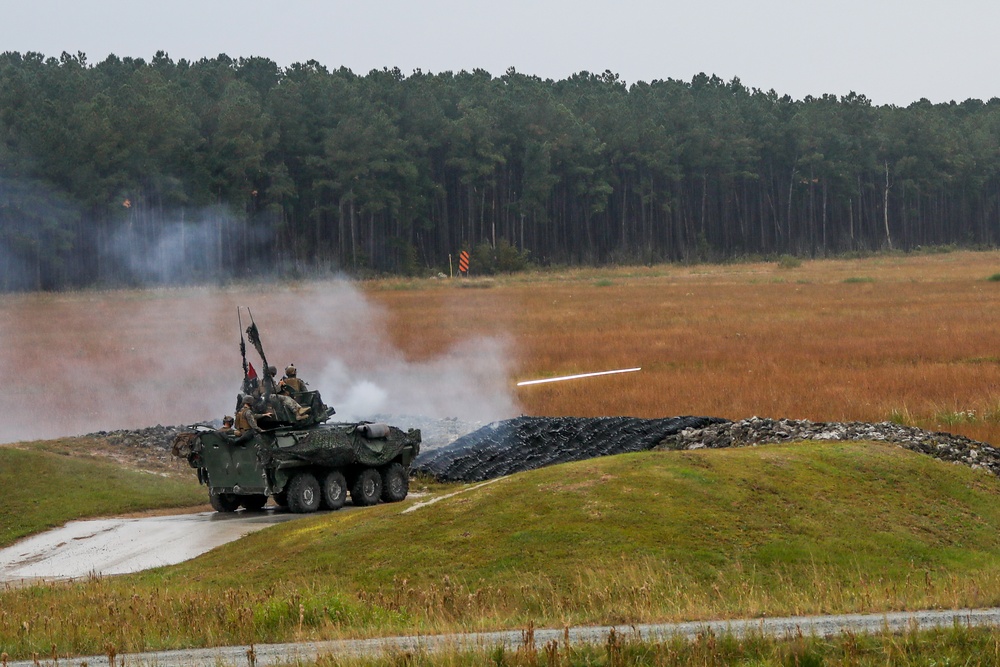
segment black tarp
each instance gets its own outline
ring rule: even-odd
[[[346,424],[323,424],[314,429],[297,432],[285,438],[293,440],[294,444],[271,445],[260,450],[267,458],[262,462],[267,465],[274,461],[298,460],[330,467],[341,467],[358,464],[368,467],[376,467],[384,465],[398,457],[405,447],[409,447],[415,452],[419,452],[420,438],[419,429],[405,432],[395,427],[385,427],[385,437],[370,438],[363,436],[363,427],[369,423]]]
[[[629,417],[578,418],[574,417],[523,417],[495,422],[459,438],[449,445],[421,454],[412,466],[414,472],[428,475],[440,481],[481,481],[550,465],[616,454],[649,450],[666,438],[686,428],[700,428],[727,420],[711,417],[682,416],[656,419],[644,419]]]

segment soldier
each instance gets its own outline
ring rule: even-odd
[[[220,433],[226,435],[234,435],[234,420],[233,416],[225,415],[222,421],[222,427],[216,431]]]
[[[252,408],[254,401],[253,395],[245,394],[242,400],[242,406],[236,414],[234,427],[235,427],[235,436],[240,437],[249,432],[259,430]]]
[[[285,377],[279,382],[279,393],[294,395],[289,392],[300,393],[307,391],[307,384],[297,377],[297,370],[293,364],[291,364],[285,368]]]
[[[271,394],[272,406],[279,404],[285,408],[293,417],[296,421],[307,419],[311,408],[308,406],[302,406],[290,396],[282,394]],[[275,378],[277,371],[275,366],[269,366],[266,371],[271,387],[277,392],[279,388],[275,384]],[[264,393],[264,383],[261,383],[256,395],[261,398]]]

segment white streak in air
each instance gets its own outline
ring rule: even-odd
[[[581,374],[551,378],[518,382],[516,386],[524,386],[563,381],[599,376],[640,371],[642,367],[635,367],[637,368],[621,369]]]

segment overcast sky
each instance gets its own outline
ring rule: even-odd
[[[1000,97],[1000,37],[1000,3],[995,0],[645,0],[491,0],[351,0],[168,0],[152,3],[139,0],[0,0],[0,51],[40,52],[48,56],[83,51],[92,65],[112,54],[149,59],[160,49],[175,60],[218,56],[265,56],[284,66],[313,59],[332,69],[344,65],[360,75],[381,67],[399,67],[404,74],[482,68],[497,76],[509,69],[558,80],[580,71],[613,71],[628,83],[670,78],[688,80],[698,72],[739,79],[750,88],[772,89],[799,99],[807,95],[862,93],[878,104],[906,105],[921,98],[941,102]]]

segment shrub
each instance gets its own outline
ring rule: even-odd
[[[778,262],[778,267],[782,269],[790,269],[800,267],[802,262],[796,256],[785,254],[779,257]]]
[[[915,421],[908,408],[904,407],[902,408],[893,408],[888,415],[888,421],[898,425],[909,426],[915,425]]]
[[[511,273],[523,271],[529,267],[529,252],[525,250],[519,250],[504,239],[500,239],[495,247],[485,241],[479,244],[473,249],[470,264],[470,272],[474,275],[492,275],[498,273]]]

